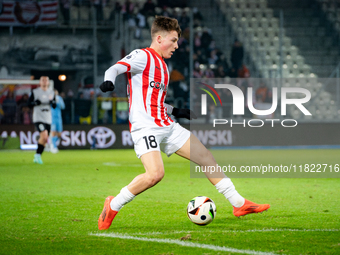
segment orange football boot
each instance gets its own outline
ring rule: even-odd
[[[113,220],[118,212],[111,209],[110,204],[110,203],[114,197],[115,196],[108,196],[105,201],[103,210],[99,217],[98,222],[98,226],[99,230],[104,230],[108,229],[111,225]]]
[[[257,204],[245,199],[245,202],[243,206],[239,207],[234,207],[233,205],[233,214],[237,217],[238,217],[253,213],[261,213],[264,211],[268,210],[270,207],[270,205],[268,204]]]

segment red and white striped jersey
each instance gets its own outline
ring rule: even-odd
[[[167,110],[164,103],[169,82],[169,72],[166,64],[161,56],[156,51],[151,48],[149,48],[135,50],[121,60],[116,63],[127,66],[128,81],[129,111],[129,116],[130,132],[141,128],[150,127],[162,127],[171,125],[173,121],[167,114]]]

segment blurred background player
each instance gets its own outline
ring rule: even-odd
[[[34,156],[33,162],[39,164],[43,164],[41,157],[44,150],[45,146],[48,141],[49,131],[50,133],[51,121],[52,118],[51,113],[51,105],[54,109],[56,106],[56,104],[54,92],[49,88],[49,77],[45,76],[41,76],[40,81],[40,87],[33,90],[30,96],[29,101],[29,106],[33,107],[33,122],[40,135],[38,142],[38,147]]]
[[[151,29],[152,44],[149,48],[134,50],[127,56],[108,69],[105,73],[104,82],[99,86],[103,92],[114,91],[116,76],[122,73],[128,73],[129,83],[129,120],[131,136],[134,143],[134,148],[138,158],[140,158],[145,169],[145,173],[136,176],[128,185],[124,187],[116,197],[110,196],[106,198],[103,210],[98,220],[98,229],[103,230],[109,228],[114,218],[122,207],[133,200],[135,196],[156,185],[164,176],[164,166],[161,154],[162,150],[168,157],[174,153],[193,162],[202,167],[214,167],[218,166],[213,156],[198,139],[189,131],[171,119],[167,114],[171,114],[177,118],[186,118],[190,120],[197,117],[190,109],[181,109],[173,107],[164,103],[169,83],[169,71],[164,59],[169,59],[178,48],[178,40],[181,35],[181,30],[176,19],[159,16],[154,20]],[[259,213],[271,207],[267,204],[256,204],[243,198],[236,190],[231,180],[222,171],[214,174],[206,173],[208,179],[225,198],[229,200],[234,209],[233,213],[237,217],[251,213]]]
[[[56,102],[56,108],[52,108],[51,110],[52,116],[51,135],[51,147],[50,149],[52,153],[56,153],[59,151],[57,145],[58,141],[61,136],[61,133],[63,130],[62,115],[61,110],[65,110],[65,104],[63,98],[59,95],[58,90],[54,90]]]

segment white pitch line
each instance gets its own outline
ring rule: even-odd
[[[255,255],[276,255],[275,253],[267,252],[262,252],[251,250],[244,250],[233,248],[223,246],[219,246],[207,244],[203,244],[186,241],[177,240],[171,239],[163,239],[153,238],[139,237],[116,233],[91,233],[88,235],[94,236],[109,237],[113,238],[126,239],[142,241],[151,242],[174,244],[187,247],[206,249],[217,251],[222,251],[229,252],[246,254]]]
[[[285,231],[292,232],[340,232],[340,229],[274,229],[270,228],[272,229],[259,229],[239,230],[215,230],[217,231],[211,230],[205,230],[204,233],[217,233],[215,232],[222,233],[236,233],[257,232],[287,232]],[[187,230],[189,231],[178,231],[158,232],[135,233],[132,235],[139,235],[146,236],[159,235],[176,234],[185,233],[202,232],[193,230],[195,231]]]

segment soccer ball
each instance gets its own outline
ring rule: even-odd
[[[216,215],[216,207],[214,202],[209,198],[205,196],[200,196],[193,198],[189,203],[187,209],[187,214],[190,220],[194,223],[198,225],[206,225],[212,222]]]

